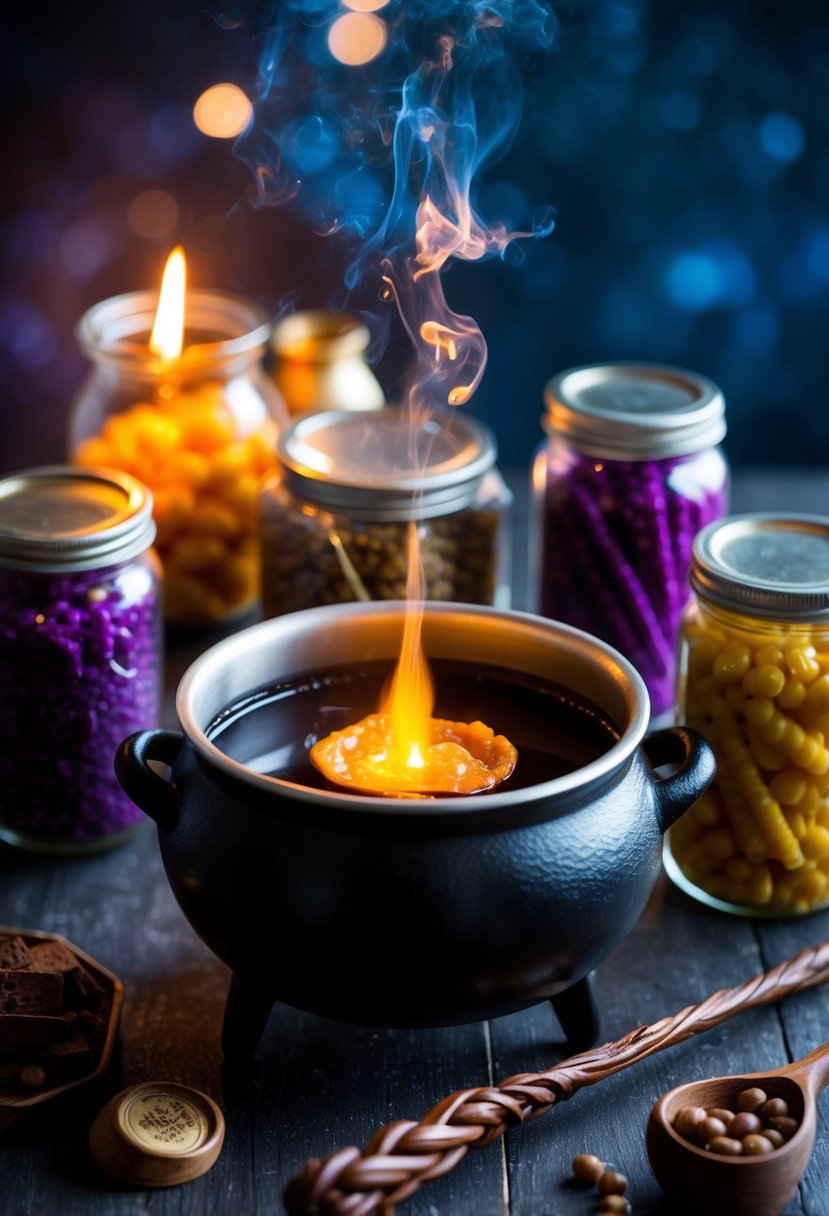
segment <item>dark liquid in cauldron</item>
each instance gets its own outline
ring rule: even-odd
[[[554,684],[498,668],[444,660],[430,660],[436,693],[434,716],[462,722],[482,721],[506,737],[518,748],[518,761],[512,776],[498,787],[500,792],[535,785],[580,769],[606,752],[619,736],[612,724],[591,703],[575,700],[572,693]],[[263,688],[226,707],[207,728],[207,737],[231,758],[253,770],[313,788],[330,788],[307,757],[311,746],[332,731],[343,728],[376,711],[391,668],[387,660],[292,679]]]

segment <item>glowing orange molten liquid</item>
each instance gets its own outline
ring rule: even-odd
[[[415,524],[410,524],[408,540],[409,571],[407,608],[400,659],[378,712],[317,742],[310,750],[310,760],[330,782],[360,792],[405,797],[451,794],[468,795],[489,790],[511,775],[518,756],[514,745],[481,722],[459,723],[431,717],[434,700],[432,678],[421,646],[422,607],[419,544]]]

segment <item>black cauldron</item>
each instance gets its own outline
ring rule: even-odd
[[[388,1027],[449,1025],[499,1016],[550,998],[573,1048],[586,1046],[598,1032],[588,975],[630,931],[647,900],[659,871],[662,833],[696,800],[714,775],[714,756],[702,737],[677,727],[645,737],[649,714],[647,691],[637,671],[611,647],[577,630],[539,617],[464,605],[429,603],[422,624],[428,657],[492,663],[563,685],[602,709],[621,737],[601,757],[565,776],[515,791],[421,802],[312,789],[257,773],[228,757],[206,738],[205,730],[223,708],[264,684],[342,664],[397,658],[405,605],[377,602],[319,608],[265,621],[221,641],[190,666],[179,686],[176,708],[183,732],[159,730],[132,735],[120,747],[115,768],[125,790],[158,824],[163,861],[176,898],[197,933],[234,972],[222,1041],[226,1057],[252,1053],[275,1000],[340,1020]],[[671,776],[657,777],[653,768],[677,765]],[[168,780],[150,762],[171,766]]]

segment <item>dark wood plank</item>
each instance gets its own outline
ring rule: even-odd
[[[111,853],[71,862],[36,858],[0,846],[0,922],[61,932],[121,976],[126,988],[120,1053],[105,1083],[80,1092],[11,1130],[4,1138],[0,1213],[72,1216],[196,1216],[231,1213],[267,1216],[281,1212],[281,1187],[309,1156],[367,1140],[378,1126],[395,1118],[417,1118],[448,1092],[520,1071],[546,1068],[565,1052],[553,1013],[545,1005],[489,1024],[448,1030],[405,1032],[346,1027],[285,1008],[276,1010],[267,1031],[258,1088],[222,1077],[218,1044],[228,973],[191,931],[173,900],[161,866],[154,828],[147,823],[129,844]],[[602,1153],[630,1175],[636,1213],[666,1216],[645,1159],[642,1133],[649,1108],[659,1094],[682,1081],[726,1071],[768,1067],[804,1053],[829,1036],[829,997],[811,992],[771,1010],[754,1011],[609,1080],[485,1150],[470,1152],[458,1168],[399,1207],[402,1216],[503,1216],[506,1201],[513,1216],[582,1216],[596,1205],[564,1183],[573,1154],[586,1148]],[[601,967],[598,978],[607,1038],[671,1012],[829,935],[829,912],[789,922],[760,925],[706,911],[662,881],[636,930]],[[185,1186],[151,1194],[122,1188],[99,1174],[87,1156],[86,1139],[91,1119],[112,1091],[150,1077],[164,1077],[202,1088],[223,1103],[228,1127],[226,1147],[210,1175]],[[742,472],[735,481],[734,510],[779,509],[829,512],[829,480],[824,473]],[[786,1216],[829,1216],[829,1137],[823,1130],[803,1187]],[[523,546],[528,508],[525,470],[517,470],[508,478],[516,494],[515,607],[525,607]],[[211,639],[197,639],[170,652],[167,677],[171,690],[185,666]],[[823,1129],[829,1118],[826,1098],[821,1105]]]
[[[344,1026],[280,1006],[274,1013],[263,1044],[261,1077],[256,1087],[221,1077],[219,1035],[229,974],[190,930],[173,899],[163,873],[153,827],[147,823],[128,846],[91,858],[68,862],[43,861],[0,848],[0,922],[60,932],[115,971],[125,984],[120,1059],[111,1070],[108,1084],[19,1125],[6,1135],[0,1211],[56,1213],[77,1216],[145,1211],[143,1199],[100,1176],[87,1156],[86,1137],[92,1119],[111,1092],[145,1079],[162,1078],[196,1086],[220,1101],[227,1121],[228,1143],[209,1177],[152,1196],[152,1210],[160,1215],[235,1211],[269,1216],[282,1211],[281,1192],[288,1179],[312,1155],[324,1155],[347,1143],[364,1144],[381,1124],[400,1118],[417,1118],[453,1089],[486,1081],[489,1071],[485,1026],[401,1032]],[[483,1203],[498,1211],[505,1178],[500,1157],[476,1155],[460,1166],[456,1176],[437,1182],[406,1205],[412,1216],[427,1216],[436,1209],[477,1216]]]
[[[777,1061],[769,1060],[766,1066],[770,1068],[789,1060],[801,1058],[829,1039],[829,992],[824,991],[799,994],[781,1004],[778,1011],[785,1039],[786,1054]],[[761,923],[756,927],[765,966],[772,967],[804,946],[829,938],[829,911],[802,919]],[[829,1092],[824,1092],[818,1103],[818,1133],[809,1166],[804,1177],[800,1195],[804,1211],[811,1216],[829,1216]]]
[[[570,1102],[532,1124],[509,1133],[507,1150],[512,1214],[522,1216],[541,1211],[545,1202],[560,1216],[585,1212],[583,1192],[566,1183],[572,1157],[587,1150],[604,1158],[629,1176],[635,1213],[647,1215],[663,1212],[661,1197],[647,1161],[643,1138],[648,1114],[657,1097],[676,1085],[708,1076],[760,1069],[789,1058],[777,1011],[768,1009],[748,1012],[715,1029],[646,1060],[594,1087],[577,1093]],[[603,1039],[612,1039],[636,1025],[652,1022],[766,968],[751,922],[711,912],[674,890],[663,877],[638,927],[598,970],[598,988],[604,1016]],[[552,1015],[541,1009],[522,1016],[533,1021],[530,1037],[514,1018],[492,1023],[497,1074],[548,1067],[558,1058]],[[829,934],[829,914],[811,918],[812,930],[793,935],[792,953]],[[826,1216],[824,1208],[795,1201],[787,1208],[787,1216]],[[811,994],[799,999],[825,1004],[825,994]]]

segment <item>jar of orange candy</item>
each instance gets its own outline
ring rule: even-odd
[[[79,465],[112,467],[130,473],[152,490],[157,535],[156,546],[164,568],[164,613],[169,624],[217,626],[247,613],[256,605],[259,593],[257,513],[260,478],[273,467],[277,433],[285,419],[285,407],[277,390],[260,366],[270,334],[269,317],[255,304],[230,294],[201,290],[187,293],[185,310],[179,310],[178,337],[171,347],[156,335],[162,314],[157,292],[128,293],[99,303],[83,316],[76,331],[80,346],[93,365],[77,396],[70,423],[70,459]]]

